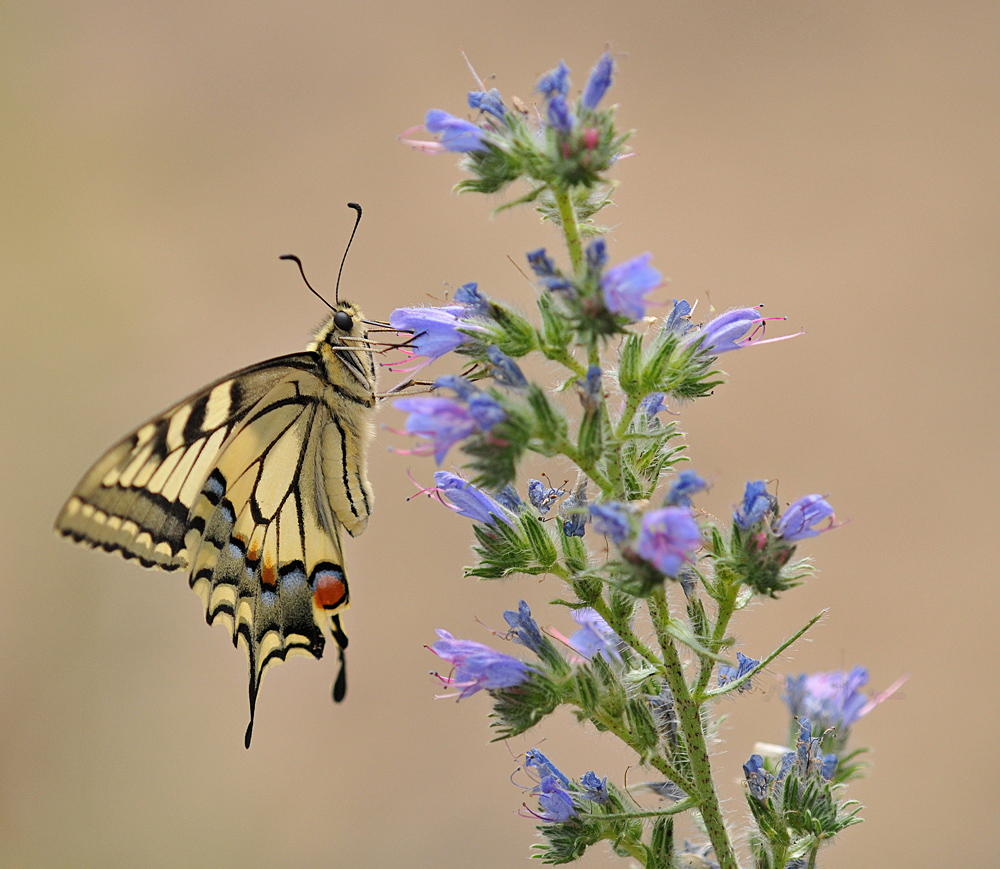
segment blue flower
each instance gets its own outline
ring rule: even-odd
[[[460,329],[475,331],[479,328],[460,319],[466,309],[456,306],[446,307],[416,307],[395,309],[390,315],[390,326],[400,331],[412,331],[414,335],[410,342],[414,354],[434,360],[455,349],[463,343],[471,340],[469,335],[463,333]]]
[[[541,248],[527,253],[527,258],[530,266],[537,276],[544,277],[551,277],[557,275],[557,272],[554,261],[546,254],[545,248]]]
[[[569,90],[569,70],[563,61],[560,61],[559,66],[543,75],[539,80],[536,86],[536,91],[542,93],[546,98],[550,98],[557,94],[566,97]]]
[[[697,346],[700,351],[707,354],[715,355],[739,349],[746,344],[748,340],[740,340],[749,329],[764,321],[757,308],[741,308],[728,311],[714,318],[693,334],[689,342],[690,346]]]
[[[568,133],[572,128],[574,119],[563,96],[556,94],[549,100],[547,111],[547,119],[549,126],[561,133]]]
[[[458,697],[462,699],[471,695],[482,689],[491,690],[512,687],[527,679],[533,668],[518,659],[502,654],[487,646],[473,641],[457,640],[447,631],[439,629],[435,632],[441,637],[429,648],[439,657],[451,664],[454,670],[452,675],[440,678],[443,683],[460,690]]]
[[[507,414],[496,399],[484,393],[477,392],[468,398],[469,412],[479,428],[484,431],[488,431],[494,426],[506,419]]]
[[[652,254],[646,253],[609,269],[602,278],[601,285],[605,306],[611,313],[625,317],[631,321],[640,320],[645,314],[645,296],[662,283],[661,274],[649,264]]]
[[[778,522],[775,530],[777,535],[781,537],[787,542],[794,542],[820,534],[833,528],[833,508],[820,494],[814,494],[798,499],[789,506]],[[816,530],[814,526],[828,518],[832,520],[826,527]]]
[[[870,697],[859,690],[869,682],[869,672],[863,667],[857,666],[849,672],[843,671],[820,672],[809,675],[788,676],[786,682],[786,692],[783,698],[790,710],[792,716],[814,722],[821,733],[834,727],[841,737],[863,716],[874,708],[880,698]]]
[[[577,384],[581,389],[581,400],[585,409],[589,411],[599,410],[603,394],[602,385],[602,368],[598,365],[589,365],[585,380],[577,380]]]
[[[669,488],[666,500],[667,506],[679,506],[688,507],[692,506],[691,496],[703,490],[708,486],[705,480],[692,470],[685,470],[680,472]]]
[[[478,392],[477,388],[467,379],[458,375],[441,375],[433,382],[433,389],[447,388],[453,390],[461,401],[467,402],[471,396]]]
[[[526,601],[521,600],[517,611],[508,610],[503,613],[503,617],[510,627],[515,641],[525,646],[539,656],[543,656],[547,642],[542,636],[539,626],[532,616]]]
[[[755,753],[743,766],[744,773],[751,793],[759,802],[765,802],[769,797],[772,785],[775,780],[773,775],[765,769],[763,758]]]
[[[477,282],[469,282],[456,289],[453,299],[464,308],[463,316],[468,317],[474,316],[484,318],[489,317],[489,304],[478,290]]]
[[[569,794],[560,785],[558,780],[553,776],[547,776],[542,779],[541,783],[532,790],[532,794],[538,796],[539,804],[543,811],[538,817],[542,820],[550,822],[565,822],[576,816],[578,813]]]
[[[527,751],[525,755],[525,767],[536,770],[541,778],[552,776],[565,787],[570,787],[570,780],[557,768],[551,762],[540,750],[533,748]]]
[[[773,510],[776,503],[775,499],[767,490],[765,481],[747,481],[742,503],[733,514],[734,520],[738,527],[745,531],[763,518],[769,510]]]
[[[467,408],[458,402],[447,398],[435,396],[421,396],[401,399],[394,402],[394,407],[410,414],[406,421],[405,428],[408,434],[424,437],[431,441],[436,464],[440,465],[451,446],[474,433],[478,426]]]
[[[655,417],[660,412],[666,409],[665,400],[665,393],[661,392],[651,392],[642,399],[638,407],[637,412],[649,418]]]
[[[425,120],[425,127],[431,134],[440,135],[440,143],[448,151],[463,153],[479,150],[486,150],[486,146],[483,141],[484,131],[471,122],[461,119],[441,110],[433,109],[427,112]]]
[[[581,656],[591,660],[595,655],[599,655],[609,662],[622,662],[621,649],[623,642],[605,620],[592,608],[586,607],[573,611],[572,618],[582,627],[568,639],[568,645]]]
[[[649,512],[643,516],[636,547],[637,553],[667,576],[675,577],[685,562],[692,562],[694,553],[702,544],[700,530],[689,509],[682,507],[667,507]]]
[[[459,476],[449,472],[439,471],[434,474],[435,484],[438,490],[448,498],[455,506],[458,514],[490,526],[494,525],[496,516],[509,525],[513,525],[513,520],[499,503],[487,494]]]
[[[591,71],[580,102],[581,106],[589,110],[594,110],[612,84],[613,80],[612,76],[614,67],[614,61],[610,52],[605,52]]]
[[[682,336],[695,328],[693,323],[691,323],[689,317],[693,310],[691,305],[685,299],[677,300],[675,299],[670,313],[665,320],[662,329],[666,332],[673,332]]]
[[[720,664],[718,670],[718,685],[721,687],[734,681],[753,671],[760,664],[760,660],[755,660],[737,651],[737,668],[729,665]],[[746,679],[737,690],[741,692],[752,690],[751,679]]]
[[[493,376],[496,381],[506,387],[518,389],[527,387],[528,383],[523,373],[515,361],[493,345],[489,345],[487,349],[487,356],[493,367]]]
[[[616,546],[621,546],[624,540],[632,536],[632,527],[630,513],[623,505],[617,502],[610,502],[603,504],[596,504],[589,507],[595,533],[608,535]]]
[[[498,90],[494,88],[488,91],[472,91],[468,93],[468,103],[470,107],[490,114],[502,121],[506,121],[506,109]]]
[[[524,511],[524,504],[513,485],[508,483],[496,493],[496,499],[499,504],[516,514]]]
[[[607,788],[607,776],[603,779],[599,778],[594,771],[589,771],[582,776],[579,782],[588,799],[601,805],[607,804],[609,798]]]
[[[547,487],[540,481],[536,479],[530,479],[528,486],[528,497],[531,504],[537,508],[543,516],[557,500],[566,494],[565,489],[557,488]]]
[[[603,238],[597,238],[586,248],[586,257],[588,266],[592,272],[598,273],[603,270],[607,263],[608,259],[606,244]]]

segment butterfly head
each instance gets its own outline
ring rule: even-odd
[[[310,349],[319,353],[328,379],[334,385],[374,398],[376,383],[376,368],[362,312],[354,305],[346,301],[338,301],[330,316],[319,331]]]

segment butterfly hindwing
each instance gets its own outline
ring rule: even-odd
[[[249,660],[250,723],[245,737],[248,748],[261,678],[269,664],[297,653],[321,657],[325,643],[324,628],[329,628],[342,653],[347,643],[337,614],[350,604],[341,548],[341,525],[354,537],[366,528],[373,498],[365,469],[375,397],[376,371],[360,311],[341,301],[306,352],[266,361],[213,382],[132,432],[107,452],[82,479],[56,519],[56,530],[76,541],[138,560],[143,566],[187,571],[190,584],[204,602],[207,622],[226,624],[235,645],[244,644]],[[345,684],[343,666],[334,686],[334,699],[343,699]]]

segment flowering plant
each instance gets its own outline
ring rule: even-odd
[[[749,481],[728,528],[696,510],[695,500],[707,484],[686,462],[682,431],[663,411],[709,395],[724,379],[717,357],[764,341],[765,319],[755,307],[736,308],[697,325],[689,302],[675,299],[663,317],[647,318],[651,296],[663,283],[649,252],[616,264],[596,218],[611,199],[607,171],[622,157],[630,133],[616,129],[614,107],[602,107],[614,76],[614,58],[607,52],[596,63],[580,96],[571,100],[569,70],[563,63],[537,81],[538,104],[529,108],[483,87],[467,95],[474,121],[431,109],[423,127],[434,140],[403,139],[418,150],[458,152],[467,177],[456,190],[496,194],[521,180],[528,192],[499,207],[530,205],[565,237],[565,260],[540,247],[526,255],[538,283],[537,323],[470,283],[460,287],[450,306],[398,308],[389,323],[415,333],[406,348],[413,371],[449,353],[469,362],[463,374],[437,377],[432,395],[406,397],[394,403],[408,415],[404,431],[420,440],[409,453],[433,455],[438,465],[458,445],[470,479],[440,470],[430,491],[473,522],[476,560],[466,575],[490,579],[518,574],[553,575],[564,585],[556,605],[568,608],[580,628],[570,637],[541,629],[525,601],[503,614],[510,630],[504,638],[529,653],[528,660],[440,630],[431,650],[452,668],[438,678],[462,699],[484,689],[492,698],[491,726],[498,740],[527,732],[561,705],[619,739],[662,779],[645,786],[670,804],[650,811],[592,770],[572,780],[535,748],[523,761],[538,808],[524,807],[543,833],[537,855],[547,863],[570,862],[600,840],[645,867],[739,865],[717,792],[708,746],[715,733],[713,710],[722,696],[747,692],[758,675],[821,617],[816,617],[759,660],[735,650],[729,622],[756,597],[775,598],[805,581],[812,572],[809,559],[796,556],[800,542],[836,527],[833,509],[821,494],[805,495],[783,509],[764,481]],[[860,819],[842,789],[863,768],[846,746],[851,726],[881,699],[859,693],[868,673],[855,671],[788,678],[786,698],[792,714],[789,748],[769,760],[756,753],[744,765],[755,867],[815,866],[819,846]],[[574,465],[578,479],[569,491],[532,479],[518,493],[518,469],[529,453]],[[573,416],[552,391],[524,375],[518,360],[540,355],[563,370],[559,392],[576,394],[580,410]],[[678,847],[673,836],[674,817],[689,812],[709,842]]]

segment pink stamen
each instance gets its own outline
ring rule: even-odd
[[[437,153],[447,150],[440,142],[405,138],[415,133],[421,131],[427,132],[425,125],[416,125],[405,130],[397,136],[398,141],[409,146],[415,150],[427,153]]]
[[[909,678],[909,674],[903,674],[891,685],[884,691],[872,696],[867,704],[860,710],[859,717],[867,714],[876,706],[897,692]]]

